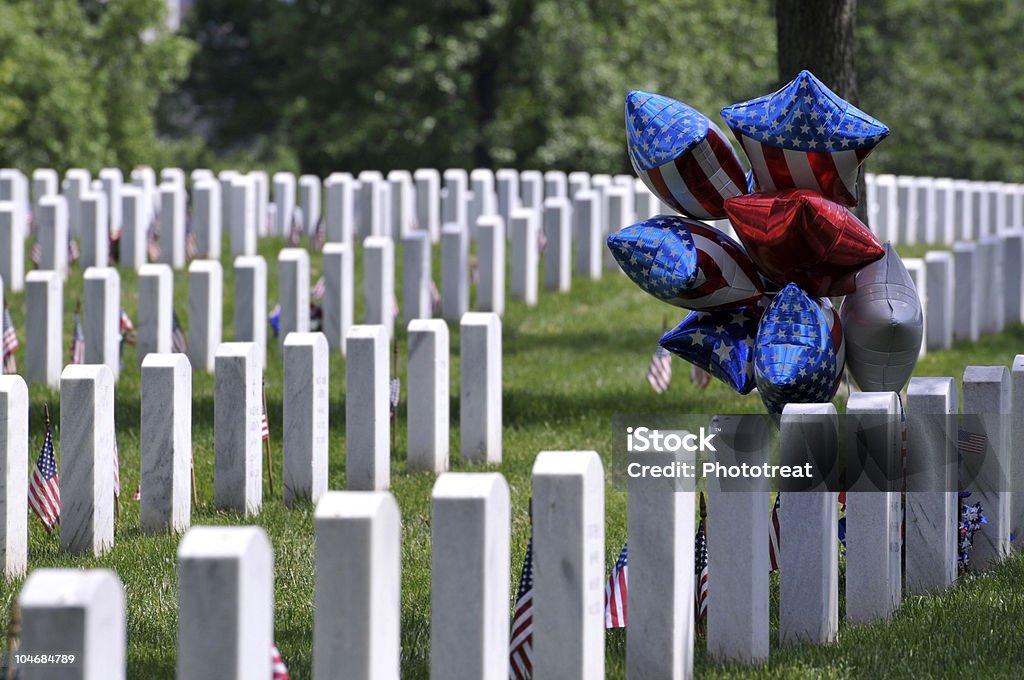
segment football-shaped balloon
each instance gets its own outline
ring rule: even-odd
[[[759,274],[741,246],[721,231],[703,223],[678,216],[660,215],[610,234],[607,245],[622,269],[644,291],[669,304],[695,310],[729,309],[749,305],[761,298],[763,287]]]
[[[773,299],[761,319],[755,342],[754,375],[759,394],[769,412],[774,415],[780,414],[787,403],[818,403],[830,401],[838,388],[844,365],[844,349],[842,328],[835,310],[827,300],[814,300],[794,284],[789,284]]]
[[[781,285],[792,282],[814,296],[840,296],[854,291],[854,275],[866,265],[882,257],[883,248],[876,238],[849,209],[804,188],[779,192],[759,192],[729,199],[725,204],[730,221],[750,257],[765,276]]]
[[[841,310],[841,317],[848,345],[848,364],[852,376],[861,389],[867,391],[900,391],[909,379],[919,355],[923,332],[923,313],[921,303],[913,281],[898,254],[886,243],[884,257],[859,271],[856,277],[856,290],[845,298]]]
[[[683,103],[665,96],[641,91],[631,91],[626,97],[625,113],[628,153],[636,173],[653,193],[682,214],[699,219],[715,219],[724,217],[724,199],[748,192],[748,182],[737,154],[721,130],[707,117]]]
[[[765,307],[761,302],[746,307],[733,310],[710,312],[693,312],[678,326],[664,335],[658,343],[664,348],[697,366],[727,384],[741,394],[748,394],[755,386],[753,369],[755,335]]]
[[[888,127],[839,97],[808,71],[804,70],[792,81],[775,93],[724,108],[721,113],[746,153],[760,189],[768,191],[795,188],[810,189],[847,206],[858,205],[857,184],[858,167],[880,141],[890,133]]]

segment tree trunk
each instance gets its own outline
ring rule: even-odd
[[[780,85],[789,82],[803,69],[809,70],[842,98],[855,105],[858,101],[858,88],[855,57],[856,47],[855,33],[857,0],[776,0],[777,46]],[[858,194],[860,201],[854,213],[867,224],[866,194],[862,164],[858,177]]]

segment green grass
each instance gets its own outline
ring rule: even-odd
[[[452,470],[501,470],[510,484],[513,506],[513,593],[529,534],[530,469],[537,452],[546,449],[596,449],[609,464],[611,416],[616,413],[666,413],[763,412],[757,396],[740,397],[718,382],[701,392],[688,383],[688,365],[676,360],[674,385],[666,395],[655,395],[645,382],[646,367],[664,323],[676,324],[685,314],[645,295],[619,273],[597,282],[574,280],[571,294],[542,293],[535,308],[511,302],[504,318],[504,463],[489,468],[464,466],[458,459],[459,332],[453,328],[451,371]],[[698,639],[697,673],[715,677],[1016,677],[1023,661],[1024,561],[1017,556],[987,576],[969,578],[944,595],[909,600],[889,624],[841,628],[837,642],[826,647],[775,647],[777,613],[773,613],[773,651],[769,665],[751,670],[718,666],[703,656],[703,639]],[[138,530],[138,505],[130,500],[139,476],[139,373],[133,348],[128,348],[117,390],[116,416],[124,492],[112,552],[96,560],[60,555],[56,536],[47,534],[34,518],[30,523],[29,566],[104,567],[115,569],[125,583],[128,599],[129,678],[173,678],[175,665],[177,595],[175,557],[177,537],[144,537]],[[269,532],[275,552],[275,637],[295,680],[310,678],[313,575],[312,507],[285,510],[281,501],[280,443],[282,372],[279,348],[270,342],[266,380],[277,494],[272,498],[265,483],[263,512],[251,519],[213,509],[213,376],[197,372],[193,385],[193,444],[200,503],[193,510],[193,524],[260,524]],[[403,403],[398,420],[397,444],[392,454],[392,488],[403,512],[402,673],[406,679],[429,677],[430,496],[434,475],[408,473],[405,466],[406,434]],[[1013,327],[1004,334],[923,358],[915,374],[960,377],[967,364],[1008,364],[1024,343],[1024,327]],[[344,489],[344,359],[337,353],[331,357],[330,488]],[[606,514],[606,564],[611,565],[625,538],[626,497],[609,485]],[[43,437],[43,404],[49,404],[55,425],[59,422],[59,393],[34,384],[31,390],[31,456],[36,457]],[[624,632],[615,630],[607,636],[608,678],[624,678]],[[65,289],[65,359],[75,301],[82,295],[81,270],[75,269]],[[265,238],[259,246],[268,263],[270,305],[277,298],[276,255],[284,241]],[[231,340],[233,288],[231,258],[224,257],[225,340]],[[135,274],[121,270],[124,308],[136,319]],[[176,310],[187,326],[187,273],[176,273]],[[9,305],[24,344],[23,295],[9,294]],[[0,584],[0,603],[10,605],[22,582]],[[399,373],[405,378],[405,332],[398,329]],[[314,281],[322,269],[318,252],[310,263]],[[777,582],[773,579],[773,612],[777,612]],[[361,318],[362,300],[357,296],[357,318]]]

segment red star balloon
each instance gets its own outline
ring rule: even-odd
[[[734,197],[725,201],[725,209],[736,232],[751,258],[765,276],[781,286],[793,282],[812,296],[841,296],[852,292],[855,287],[855,274],[864,266],[882,257],[884,250],[873,234],[847,208],[806,189],[793,189],[779,192],[763,192]]]

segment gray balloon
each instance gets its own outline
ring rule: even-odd
[[[919,356],[923,333],[923,312],[920,299],[911,277],[891,243],[886,242],[884,257],[866,266],[856,274],[856,290],[845,298],[840,315],[846,342],[847,366],[858,386],[865,391],[901,391],[909,379]]]

